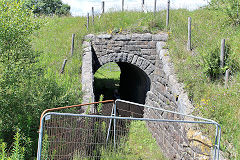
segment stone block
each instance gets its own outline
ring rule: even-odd
[[[115,53],[120,53],[121,51],[121,47],[114,47],[113,50]]]
[[[131,40],[131,36],[129,35],[114,35],[112,39],[116,41],[127,41]]]
[[[100,34],[102,35],[98,35],[97,38],[102,39],[111,39],[112,37],[112,35],[108,34]]]
[[[120,62],[125,62],[123,59],[123,53],[119,53],[120,57]]]
[[[150,65],[150,62],[148,60],[144,59],[143,63],[142,61],[141,69],[144,70]]]
[[[107,44],[107,48],[108,50],[112,50],[116,47],[113,47],[113,44]]]
[[[92,43],[94,44],[92,45],[107,45],[108,44],[107,41],[103,41],[99,39],[98,40],[94,40]]]
[[[126,48],[124,49],[131,51],[140,51],[140,47],[136,45],[127,45],[125,46]]]
[[[112,46],[117,47],[122,47],[127,44],[126,43],[125,41],[124,41],[115,41],[114,45]]]
[[[166,46],[166,42],[157,42],[156,45],[156,50],[158,54],[160,53],[164,46],[165,47]]]
[[[142,63],[144,60],[144,58],[140,57],[137,59],[136,65],[140,68],[141,68]]]
[[[164,33],[160,34],[152,35],[152,40],[155,41],[162,41],[166,42],[168,39],[168,34]]]
[[[129,41],[128,45],[148,45],[148,42],[146,41]]]
[[[110,62],[114,62],[115,60],[115,54],[110,54],[109,56],[109,60]]]
[[[152,39],[152,35],[149,33],[145,33],[147,34],[133,34],[132,36],[132,40],[135,41],[151,41]]]
[[[150,56],[151,55],[156,55],[156,50],[154,49],[141,49],[141,53],[144,55]]]
[[[131,63],[131,64],[135,64],[137,62],[138,56],[136,55],[134,55],[133,59]]]
[[[127,62],[128,54],[127,53],[123,53],[123,57],[122,60],[123,62]]]
[[[155,70],[155,66],[151,64],[145,69],[146,74],[149,75]]]
[[[141,49],[153,49],[151,48],[147,45],[139,45],[137,46]]]
[[[148,44],[148,48],[151,49],[156,49],[156,43],[158,42],[154,41],[149,41]]]
[[[117,53],[116,62],[120,62],[122,60],[123,54],[124,53],[119,53],[118,55]]]
[[[134,55],[132,54],[128,54],[127,62],[130,63],[132,62]]]

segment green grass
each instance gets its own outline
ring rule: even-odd
[[[218,11],[212,11],[205,9],[192,12],[184,10],[171,11],[171,33],[170,40],[168,43],[171,57],[175,67],[176,72],[180,81],[183,82],[190,98],[195,107],[195,111],[194,114],[215,120],[222,126],[222,141],[221,149],[228,154],[226,155],[231,159],[240,159],[240,105],[239,101],[240,97],[239,90],[240,90],[239,67],[240,61],[239,44],[237,44],[240,40],[239,31],[239,27],[236,27],[228,25],[227,17]],[[228,46],[229,46],[228,55],[228,60],[226,66],[231,69],[232,72],[228,90],[224,86],[223,76],[216,77],[212,77],[208,74],[209,68],[205,61],[209,61],[211,65],[216,65],[211,56],[215,54],[219,57],[220,53],[221,38],[225,38]],[[192,16],[192,34],[193,52],[186,51],[187,33],[187,16]],[[212,130],[212,128],[207,128],[208,130]],[[225,67],[222,71],[225,71]]]
[[[125,137],[121,137],[121,141],[120,142],[117,146],[116,151],[112,151],[113,149],[114,148],[109,148],[105,150],[102,150],[101,155],[101,159],[104,160],[150,160],[148,159],[155,160],[167,160],[164,156],[152,135],[148,130],[146,126],[146,122],[142,121],[132,121],[129,128],[129,132]]]
[[[108,63],[98,69],[94,75],[94,83],[95,95],[97,102],[101,94],[104,95],[104,100],[107,100],[114,99],[113,94],[115,89],[119,89],[120,81],[120,69],[116,63]]]
[[[40,30],[33,35],[33,41],[32,43],[35,50],[41,53],[39,59],[40,65],[44,66],[46,70],[46,77],[50,77],[54,76],[56,78],[57,82],[65,86],[68,90],[72,90],[79,95],[79,91],[81,91],[80,77],[81,69],[81,46],[84,33],[80,32],[79,28],[83,25],[83,18],[64,17],[62,18],[55,17],[53,18],[45,18],[46,23]],[[76,34],[75,39],[75,47],[73,57],[70,53],[71,45],[72,34],[74,33]],[[64,74],[60,74],[60,70],[62,66],[64,59],[68,59],[65,69]],[[77,102],[80,103],[80,98]]]
[[[35,32],[32,36],[33,39],[32,44],[34,49],[40,53],[39,61],[39,65],[43,66],[46,70],[46,77],[55,77],[58,83],[65,86],[67,92],[73,91],[77,95],[78,99],[76,103],[81,103],[81,95],[79,91],[81,90],[81,85],[80,81],[81,73],[81,67],[82,43],[85,35],[92,33],[103,33],[125,32],[156,32],[163,27],[162,19],[158,16],[159,20],[155,21],[151,12],[147,14],[139,12],[113,12],[104,15],[100,18],[96,17],[95,20],[95,25],[90,25],[89,31],[87,31],[86,26],[86,17],[51,17],[43,18],[44,24],[39,31]],[[75,42],[75,48],[73,57],[70,54],[72,33],[76,33]],[[68,59],[65,69],[63,76],[59,73],[64,59]]]
[[[99,68],[95,74],[94,73],[95,78],[102,79],[106,79],[104,78],[109,79],[120,80],[120,69],[116,63],[109,63],[107,64],[106,64]]]
[[[191,12],[184,10],[172,10],[170,16],[170,39],[168,42],[168,46],[177,75],[180,81],[184,83],[190,99],[196,108],[194,114],[215,120],[221,124],[223,135],[221,149],[228,153],[229,159],[239,159],[240,153],[240,105],[239,101],[240,97],[240,80],[239,76],[240,52],[240,34],[239,27],[229,25],[227,16],[220,12],[205,9],[201,9]],[[81,90],[80,78],[81,70],[81,64],[82,42],[84,35],[91,33],[95,34],[104,33],[108,33],[115,34],[115,32],[124,33],[147,32],[156,33],[161,32],[164,28],[165,15],[161,13],[157,14],[156,20],[154,20],[152,13],[130,12],[113,12],[103,15],[100,19],[96,17],[94,26],[91,25],[88,32],[85,27],[86,21],[86,17],[61,17],[45,18],[46,24],[38,32],[33,35],[33,47],[42,54],[39,59],[41,65],[45,66],[47,70],[47,77],[55,76],[59,83],[65,85],[68,90],[74,90],[76,94]],[[211,58],[215,55],[219,54],[220,43],[222,38],[226,38],[229,48],[227,66],[232,72],[228,90],[224,88],[223,77],[214,77],[210,78],[208,61],[215,66],[216,64]],[[193,52],[186,51],[187,33],[187,17],[192,16],[192,26]],[[117,73],[111,72],[103,76],[103,73],[107,73],[102,69],[95,74],[95,78],[104,79],[112,79],[112,77],[118,77]],[[73,58],[70,55],[71,39],[72,33],[76,34],[75,50]],[[59,73],[64,58],[68,59],[65,72],[62,76]],[[223,72],[228,68],[224,68],[215,72]]]
[[[149,159],[156,160],[166,160],[166,159],[163,155],[159,147],[156,142],[156,141],[152,136],[152,135],[148,130],[146,126],[146,122],[142,121],[132,121],[131,124],[129,134],[129,138],[126,144],[125,150],[131,153],[131,155],[127,156],[127,159],[140,159],[145,160]]]

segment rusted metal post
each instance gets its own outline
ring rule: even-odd
[[[187,50],[190,51],[191,51],[191,21],[192,21],[191,17],[188,17],[188,37]]]
[[[167,8],[166,19],[166,27],[168,30],[169,24],[169,16],[170,4],[170,0],[168,0]]]
[[[71,52],[71,56],[73,56],[74,48],[74,44],[75,34],[72,34],[72,39]]]
[[[60,73],[63,74],[64,72],[65,67],[67,60],[68,59],[64,59],[64,60]]]
[[[220,62],[220,68],[223,68],[224,67],[224,63],[225,51],[225,39],[222,39],[221,42],[221,49]]]

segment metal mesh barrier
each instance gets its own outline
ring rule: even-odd
[[[172,111],[161,108],[149,106],[132,102],[130,102],[123,100],[116,100],[115,112],[117,116],[124,117],[143,118],[154,119],[157,121],[146,121],[148,130],[152,132],[155,139],[158,139],[159,145],[163,148],[165,148],[165,139],[171,143],[177,142],[175,143],[179,145],[184,144],[184,141],[188,142],[194,146],[195,150],[200,150],[195,148],[201,148],[202,151],[197,151],[197,153],[202,154],[208,155],[211,159],[218,159],[219,148],[220,146],[221,129],[219,125],[215,122],[211,120],[195,116],[182,114],[182,113]],[[208,131],[202,131],[200,127],[207,124],[213,124],[213,127],[209,127]],[[184,123],[191,123],[191,129],[189,128],[186,132]],[[164,123],[160,123],[156,120],[161,120],[165,120]],[[204,121],[207,121],[211,123],[205,123]],[[187,141],[185,137],[189,137]],[[201,143],[201,145],[197,145]]]
[[[85,159],[94,157],[96,158],[100,156],[100,150],[106,147],[106,141],[109,119],[101,118],[76,117],[72,116],[60,115],[49,115],[45,117],[45,122],[43,128],[43,140],[42,159],[67,159],[78,158]]]
[[[38,160],[42,159],[63,160],[74,159],[72,160],[87,159],[110,159],[117,155],[121,155],[120,159],[125,157],[134,149],[129,147],[129,143],[133,143],[134,139],[130,138],[133,134],[138,139],[147,133],[142,130],[136,130],[137,124],[143,125],[143,128],[148,128],[148,132],[153,130],[156,134],[152,136],[157,140],[165,137],[157,137],[164,135],[166,130],[171,130],[171,126],[181,129],[180,123],[191,123],[212,124],[217,126],[216,135],[214,159],[218,153],[220,136],[220,128],[218,128],[217,123],[213,121],[196,117],[192,117],[201,120],[199,121],[187,121],[181,120],[181,116],[185,115],[174,116],[180,119],[178,120],[170,116],[176,114],[171,111],[166,110],[120,100],[116,100],[115,107],[109,108],[110,105],[103,105],[101,113],[108,115],[106,116],[94,114],[89,115],[66,113],[55,113],[53,112],[42,115],[39,137],[38,154]],[[164,114],[164,112],[168,112],[167,116],[169,115],[168,119],[159,119],[159,117],[143,118],[143,110],[145,115],[146,113]],[[142,148],[138,148],[136,153],[147,152]],[[181,139],[177,139],[175,143],[180,143]],[[155,141],[160,147],[161,143],[160,141]],[[105,106],[108,112],[103,111]]]

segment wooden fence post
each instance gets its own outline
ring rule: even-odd
[[[94,7],[92,7],[92,23],[94,26]]]
[[[67,59],[64,59],[64,61],[62,67],[60,71],[60,74],[63,74],[64,73],[64,69],[67,61]]]
[[[122,0],[122,13],[124,10],[124,0]]]
[[[221,42],[221,49],[220,62],[220,68],[223,68],[224,67],[224,63],[225,51],[225,39],[222,39]]]
[[[157,0],[154,0],[154,16],[156,16],[156,8]]]
[[[191,19],[192,21],[191,17],[188,17],[188,37],[187,50],[190,51],[191,51]]]
[[[87,13],[87,30],[89,30],[89,13]]]
[[[230,72],[230,69],[227,69],[225,75],[225,88],[228,88],[228,84]]]
[[[142,0],[142,12],[144,12],[144,0]]]
[[[71,52],[71,56],[73,56],[74,48],[74,44],[75,34],[72,34],[72,39]]]
[[[169,16],[170,4],[170,0],[168,0],[167,8],[166,19],[166,27],[168,30],[169,24]]]
[[[105,10],[105,3],[106,2],[102,1],[102,14],[104,14]]]

